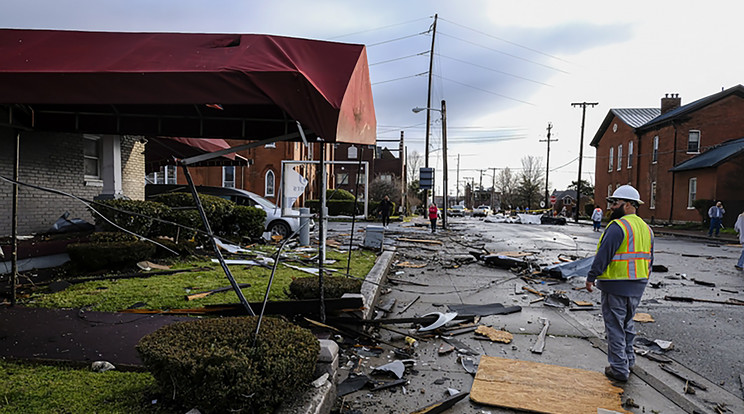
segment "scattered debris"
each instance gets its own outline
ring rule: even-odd
[[[635,402],[633,398],[628,398],[622,403],[623,407],[628,408],[640,408],[640,406],[636,403]]]
[[[422,268],[426,266],[426,263],[421,264],[411,263],[413,262],[404,261],[406,262],[401,262],[394,265],[395,267],[410,268]]]
[[[329,373],[326,372],[318,378],[312,382],[312,386],[315,388],[319,388],[327,382],[329,377]]]
[[[639,312],[634,315],[633,320],[637,322],[644,323],[650,323],[655,322],[654,318],[649,314],[647,313],[643,313]]]
[[[573,300],[573,303],[577,305],[582,307],[593,306],[593,303],[591,302],[579,300]]]
[[[141,269],[145,271],[148,271],[153,269],[162,270],[168,270],[172,267],[170,266],[156,264],[148,261],[142,261],[137,263],[137,266]]]
[[[684,389],[684,393],[687,394],[696,394],[696,392],[692,386],[691,385],[689,381],[685,381]]]
[[[660,367],[663,370],[684,381],[690,385],[702,390],[707,390],[707,387],[694,381],[666,364],[661,364]]]
[[[621,397],[624,389],[612,385],[603,373],[534,362],[487,356],[481,356],[479,368],[472,385],[470,397],[473,402],[512,409],[517,411],[562,413],[597,412],[597,407],[623,412]],[[530,398],[530,396],[539,396],[539,398]]]
[[[337,390],[337,396],[343,396],[352,393],[361,389],[371,380],[365,375],[357,375],[355,376],[350,376],[345,380],[338,385]]]
[[[509,332],[482,325],[478,327],[475,331],[476,334],[482,335],[487,337],[493,342],[499,342],[508,344],[512,342],[514,336]]]
[[[398,314],[402,314],[403,313],[411,307],[415,302],[419,300],[421,296],[419,295],[412,301],[402,309],[398,312]]]
[[[378,384],[369,390],[371,391],[377,391],[397,386],[405,385],[408,381],[409,380],[403,379],[396,379],[398,380],[388,381],[380,381],[376,383]]]
[[[639,355],[643,356],[653,361],[661,363],[669,363],[673,362],[671,359],[660,354],[652,352],[653,351],[642,349],[634,349],[635,353]]]
[[[91,364],[91,371],[100,373],[103,372],[110,370],[115,369],[114,365],[107,361],[96,361]]]
[[[720,290],[723,292],[735,294],[738,294],[739,292],[738,290],[734,290],[722,288]]]
[[[443,245],[443,242],[438,240],[422,239],[418,239],[404,238],[402,237],[397,239],[397,241],[404,242],[419,243],[428,244],[439,245]]]
[[[411,285],[416,286],[428,286],[427,284],[416,282],[398,279],[396,279],[388,277],[388,281],[392,284],[396,285],[399,284]]]
[[[448,310],[462,314],[484,316],[509,314],[522,311],[521,306],[511,306],[507,307],[499,303],[491,303],[493,304],[480,305],[458,304],[447,304]]]
[[[438,317],[436,321],[430,325],[423,327],[419,328],[418,331],[421,332],[431,331],[441,327],[456,318],[458,314],[454,312],[450,312],[445,314],[438,312],[433,312],[424,315],[421,317],[425,317],[435,315]]]
[[[189,301],[203,298],[215,293],[223,292],[233,290],[233,287],[229,286],[227,287],[223,287],[201,292],[199,292],[187,295],[185,297],[186,300]],[[242,283],[237,286],[242,289],[243,288],[250,287],[251,285],[247,283]]]
[[[540,333],[536,342],[530,350],[533,353],[542,354],[545,344],[545,338],[547,334],[549,327],[550,323],[547,318],[540,318],[543,323],[543,327]]]
[[[730,298],[726,301],[721,301],[702,299],[695,298],[689,297],[671,296],[667,295],[663,299],[670,301],[689,302],[687,303],[697,302],[701,302],[723,304],[744,306],[744,301],[738,300],[739,299]]]
[[[544,296],[544,294],[528,286],[522,286],[522,289],[531,293],[535,294],[539,296]]]
[[[565,294],[561,293],[553,293],[545,297],[544,305],[548,306],[561,308],[564,307],[568,307],[570,304],[570,300]]]
[[[475,375],[477,371],[477,365],[475,364],[475,360],[471,357],[463,355],[460,355],[458,359],[459,359],[462,366],[465,370],[467,372],[472,375]]]
[[[714,287],[716,286],[715,283],[711,282],[704,281],[695,279],[696,278],[691,278],[690,280],[692,281],[696,284],[705,286],[710,287]]]
[[[395,306],[396,300],[395,298],[385,298],[387,299],[377,305],[376,304],[376,308],[382,311],[387,313],[391,312],[392,308]]]
[[[467,392],[462,392],[436,402],[420,409],[412,412],[411,414],[438,414],[443,412],[447,410],[461,400],[465,398],[468,394]]]
[[[557,265],[548,266],[543,269],[542,273],[551,277],[564,279],[569,279],[575,277],[587,277],[595,256],[591,256],[586,258],[580,259],[572,262],[556,264]]]
[[[401,379],[405,371],[405,366],[401,360],[396,360],[390,363],[374,368],[372,372],[385,372],[393,374],[397,379]]]
[[[445,342],[455,347],[456,351],[461,354],[470,355],[474,356],[480,354],[475,351],[460,341],[454,338],[450,337],[441,337]]]
[[[514,268],[521,269],[525,269],[531,266],[529,262],[521,259],[503,255],[495,254],[488,254],[490,255],[481,256],[487,266],[500,268],[505,269],[510,269]]]
[[[652,265],[652,272],[667,272],[668,270],[668,268],[667,267],[663,265],[659,265],[655,264],[656,265]]]
[[[445,342],[444,342],[439,346],[438,353],[440,355],[445,355],[455,350],[454,346]]]

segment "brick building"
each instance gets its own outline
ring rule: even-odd
[[[44,132],[23,132],[20,139],[19,160],[19,181],[34,185],[53,189],[87,199],[100,199],[126,197],[133,199],[143,199],[145,167],[144,156],[144,140],[135,136],[48,133]],[[70,218],[81,218],[93,224],[93,218],[83,203],[66,196],[51,193],[19,185],[18,210],[18,233],[22,235],[47,231],[62,214],[70,212]],[[0,147],[8,150],[0,152],[0,175],[11,178],[13,173],[15,135],[11,128],[0,128]],[[12,184],[0,179],[0,235],[11,235]]]
[[[370,183],[377,178],[388,181],[400,183],[401,189],[401,195],[389,195],[396,202],[400,201],[403,191],[408,186],[404,181],[406,177],[406,166],[403,157],[396,157],[390,149],[377,146],[363,146],[339,143],[336,148],[335,161],[348,161],[352,162],[367,161],[370,169],[369,179]],[[351,164],[339,164],[334,166],[334,173],[336,181],[336,188],[347,190],[353,194],[356,188],[358,166]],[[363,196],[364,177],[362,172],[359,177],[359,193]]]
[[[694,205],[697,200],[721,200],[727,209],[724,225],[731,226],[736,216],[744,207],[744,182],[740,178],[744,173],[744,145],[740,145],[744,132],[744,86],[738,85],[682,106],[681,99],[676,93],[662,98],[660,108],[631,108],[610,110],[590,143],[596,148],[595,178],[595,200],[602,200],[622,184],[630,184],[637,188],[645,202],[638,214],[649,220],[665,222],[678,222],[699,221],[701,217]]]

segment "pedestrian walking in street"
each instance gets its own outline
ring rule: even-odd
[[[389,199],[389,198],[386,194],[383,199],[379,204],[378,208],[380,212],[382,220],[382,224],[387,230],[390,220],[390,214],[393,208],[393,203]]]
[[[601,221],[603,217],[603,210],[598,206],[600,205],[595,205],[595,208],[592,214],[591,218],[593,222],[593,229],[596,233],[601,231]]]
[[[653,231],[636,213],[637,208],[643,203],[637,190],[629,185],[622,185],[607,200],[612,203],[611,221],[600,238],[596,255],[586,281],[586,289],[592,293],[594,285],[601,290],[601,306],[608,345],[608,365],[605,369],[605,376],[622,382],[626,381],[635,362],[633,343],[636,335],[633,318],[648,281],[653,258]]]
[[[742,251],[735,268],[740,271],[744,270],[744,211],[738,217],[736,222],[734,226],[735,230],[739,233],[739,241],[742,245]]]
[[[428,209],[428,216],[431,223],[431,232],[435,234],[436,228],[436,224],[438,216],[438,209],[435,203],[431,203]]]
[[[711,237],[715,229],[715,236],[718,237],[721,226],[722,218],[725,213],[725,209],[723,208],[722,204],[719,200],[715,205],[710,207],[708,214],[711,220],[710,225],[708,237]]]

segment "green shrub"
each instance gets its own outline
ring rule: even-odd
[[[201,217],[196,209],[182,210],[184,209],[170,209],[163,214],[162,219],[176,223],[190,228],[204,230],[204,226]],[[162,223],[160,227],[160,236],[170,237],[179,242],[193,239],[198,235],[197,231],[188,229],[174,225]],[[202,235],[201,242],[207,238]],[[212,225],[211,220],[209,225]]]
[[[354,200],[327,200],[328,213],[330,216],[351,215],[354,207]],[[318,213],[320,204],[319,200],[308,200],[305,204],[306,207],[310,208],[312,213]],[[364,201],[358,201],[356,207],[357,214],[363,214],[364,210]]]
[[[104,205],[95,205],[95,209],[115,224],[137,234],[148,237],[158,234],[158,222],[152,218],[159,218],[169,209],[166,205],[151,201],[114,199],[116,200],[106,200],[99,202]],[[91,211],[95,221],[96,226],[105,231],[118,231],[118,229],[96,214]],[[141,214],[142,216],[116,211],[106,206],[125,211]]]
[[[266,217],[266,212],[258,208],[246,206],[235,206],[224,229],[226,237],[238,236],[236,241],[241,241],[242,238],[248,238],[252,240],[260,238],[265,228],[264,224]]]
[[[89,241],[94,243],[115,242],[134,242],[139,240],[137,237],[129,233],[123,232],[118,232],[98,232],[94,233],[89,237]]]
[[[326,276],[324,279],[324,294],[325,298],[339,298],[346,293],[360,293],[362,282],[361,280],[340,276]],[[314,299],[319,298],[318,285],[319,287],[319,281],[317,276],[295,278],[289,286],[290,294],[293,298],[300,299]]]
[[[160,238],[159,239],[155,239],[155,241],[171,250],[176,252],[180,256],[195,256],[207,254],[211,254],[213,249],[197,249],[197,243],[189,240],[182,240],[177,243],[173,241]],[[173,257],[173,253],[161,247],[156,245],[156,251],[154,257],[159,258],[164,258]]]
[[[120,242],[80,243],[68,244],[67,251],[74,265],[87,270],[93,270],[116,266],[134,264],[140,261],[152,258],[155,253],[156,249],[155,245],[149,242],[140,241],[128,242]]]
[[[320,345],[311,332],[283,320],[272,318],[263,318],[256,346],[253,346],[257,317],[231,317],[227,318],[194,320],[167,325],[141,339],[136,348],[144,363],[158,383],[164,397],[173,398],[187,409],[195,407],[205,413],[247,412],[270,413],[282,402],[307,387],[312,380]]]
[[[334,200],[354,200],[354,195],[348,191],[341,189],[326,189],[326,199],[329,200],[333,199]]]
[[[221,228],[233,209],[236,205],[231,201],[215,196],[198,194],[203,208],[213,230],[216,231]],[[164,204],[171,208],[180,211],[194,211],[199,216],[191,193],[167,193],[156,196],[155,200]],[[183,208],[189,208],[190,206],[194,210],[183,210]],[[200,217],[198,222],[202,223]],[[197,228],[203,228],[202,225]]]

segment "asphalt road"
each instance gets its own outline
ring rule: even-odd
[[[522,287],[529,286],[543,293],[564,291],[570,299],[599,303],[600,293],[573,289],[585,286],[583,278],[526,282],[513,271],[485,266],[482,261],[475,263],[458,263],[459,258],[469,258],[468,252],[480,248],[493,252],[530,252],[540,266],[556,263],[559,256],[580,258],[593,256],[600,233],[593,232],[590,225],[533,225],[490,223],[481,218],[450,218],[450,229],[431,234],[424,220],[407,223],[393,223],[385,233],[385,244],[396,248],[393,264],[376,303],[396,301],[386,317],[415,317],[431,312],[447,312],[450,304],[491,304],[518,305],[523,308],[518,314],[485,316],[480,323],[514,333],[513,343],[506,345],[480,340],[471,333],[457,337],[476,352],[475,363],[483,355],[530,361],[601,372],[607,362],[602,346],[587,338],[604,338],[604,328],[599,310],[571,311],[545,306],[535,294],[525,292]],[[732,297],[744,299],[744,276],[733,268],[740,248],[713,242],[657,235],[655,263],[665,265],[669,271],[652,275],[652,282],[662,282],[658,289],[647,288],[638,311],[651,314],[657,322],[637,325],[639,333],[646,338],[672,341],[675,350],[666,353],[682,372],[709,384],[709,390],[694,396],[683,395],[684,383],[661,370],[657,363],[641,358],[637,365],[647,376],[638,371],[624,387],[626,398],[632,398],[641,406],[628,410],[635,413],[652,412],[668,413],[700,411],[714,413],[716,402],[727,401],[731,407],[744,412],[744,403],[738,378],[744,369],[742,350],[744,306],[699,302],[687,303],[669,302],[663,298],[670,295],[720,301]],[[338,398],[336,408],[341,413],[412,412],[445,397],[447,388],[468,392],[473,385],[473,377],[465,372],[457,353],[437,354],[443,340],[436,337],[419,341],[412,365],[405,369],[406,386],[371,392],[369,387]],[[391,347],[383,343],[380,354],[345,346],[341,358],[340,382],[357,374],[369,375],[373,380],[390,380],[373,369],[395,359]],[[417,325],[398,325],[395,332],[384,329],[373,332],[388,344],[405,345],[404,336],[415,334]],[[510,413],[515,411],[480,405],[466,399],[451,409],[458,413]],[[551,324],[545,352],[540,355],[529,352],[540,332],[543,317],[549,319]],[[348,244],[351,223],[330,223],[329,237]],[[368,223],[358,223],[354,233],[358,244]],[[439,240],[441,245],[398,240],[401,238]],[[696,284],[692,279],[713,283],[715,287]],[[400,262],[408,262],[425,267],[403,267]],[[686,401],[692,401],[695,405],[682,409]],[[740,292],[731,294],[720,289]]]
[[[637,325],[638,334],[647,338],[672,341],[675,347],[669,354],[671,358],[741,398],[743,385],[739,380],[739,375],[744,375],[744,306],[727,305],[702,302],[684,303],[666,301],[666,295],[725,302],[729,297],[744,300],[744,273],[733,269],[742,247],[716,242],[665,235],[660,230],[655,239],[655,264],[667,266],[668,272],[653,273],[650,282],[663,282],[658,289],[647,288],[637,312],[650,313],[657,322]],[[488,250],[537,251],[546,261],[555,258],[560,253],[586,257],[593,255],[600,233],[593,232],[590,226],[571,224],[564,226],[538,226],[497,224],[471,218],[455,218],[452,223],[468,232],[477,232],[482,234]],[[573,316],[585,326],[602,335],[604,327],[599,313],[573,312]],[[598,303],[599,292],[585,292],[582,296]],[[714,283],[715,287],[696,284],[693,280]],[[571,282],[578,285],[583,284],[583,279]],[[739,292],[730,293],[720,289]]]

